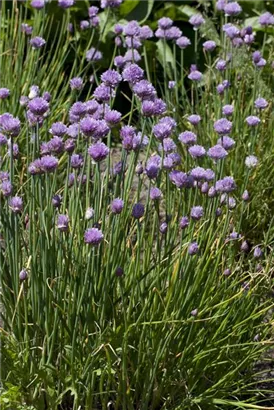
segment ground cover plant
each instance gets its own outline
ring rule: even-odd
[[[257,365],[270,363],[273,344],[273,247],[274,243],[273,158],[274,154],[273,113],[273,50],[274,16],[262,1],[258,14],[248,16],[242,3],[220,0],[210,5],[165,4],[160,8],[152,1],[106,0],[90,2],[32,0],[1,3],[0,39],[0,173],[1,367],[2,393],[0,402],[3,409],[260,409],[274,408],[272,398],[273,380],[271,376],[259,383],[263,370]],[[183,14],[188,35],[170,17]],[[156,22],[148,19],[155,12]]]

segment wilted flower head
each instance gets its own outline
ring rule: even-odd
[[[249,168],[255,168],[257,166],[258,162],[258,160],[256,156],[252,155],[248,156],[247,156],[245,160],[245,165]]]
[[[60,214],[57,219],[57,228],[62,232],[67,232],[69,228],[69,219],[66,215]]]
[[[33,37],[30,41],[30,45],[31,43],[32,48],[37,49],[39,49],[43,47],[46,43],[45,39],[41,38],[43,37],[35,36],[37,37]]]
[[[86,243],[93,246],[98,246],[102,241],[104,237],[102,231],[97,228],[90,228],[85,231],[84,238],[85,243]]]

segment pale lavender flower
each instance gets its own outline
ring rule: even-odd
[[[7,137],[4,135],[0,133],[0,146],[3,146],[7,144]]]
[[[40,165],[42,170],[47,173],[54,172],[58,166],[58,159],[53,156],[48,155],[43,157],[42,157],[40,161]]]
[[[227,36],[228,37],[232,40],[233,39],[234,39],[240,35],[240,31],[237,27],[230,23],[223,25],[223,30]]]
[[[145,40],[153,37],[153,32],[149,26],[145,25],[140,28],[140,32],[139,37],[141,40]]]
[[[173,23],[173,22],[170,18],[166,17],[162,17],[162,18],[158,20],[158,27],[163,30],[166,30],[172,27]]]
[[[189,225],[189,221],[188,217],[185,216],[181,218],[179,224],[180,229],[182,229],[182,230],[188,227]]]
[[[261,121],[257,116],[248,116],[245,121],[246,121],[249,126],[254,126],[258,125]]]
[[[31,35],[33,31],[33,27],[25,23],[22,23],[21,26],[21,31],[27,35]]]
[[[255,107],[259,109],[264,109],[268,106],[268,102],[263,98],[259,97],[261,98],[257,98],[255,101]]]
[[[85,231],[84,238],[85,243],[86,243],[93,246],[97,246],[103,241],[104,237],[102,231],[97,228],[90,228]]]
[[[140,219],[144,214],[145,210],[144,206],[140,203],[135,203],[137,204],[134,204],[132,211],[132,216],[136,219]]]
[[[81,154],[72,154],[70,159],[70,163],[71,167],[77,169],[82,167],[84,162],[84,158],[83,157]]]
[[[114,65],[119,68],[123,68],[125,64],[125,61],[123,56],[116,56],[114,59]]]
[[[98,50],[96,50],[93,46],[91,49],[86,52],[86,60],[89,62],[96,62],[102,59],[102,53]]]
[[[155,116],[164,114],[166,111],[166,105],[163,100],[159,99],[155,99],[154,101],[146,100],[145,99],[142,103],[142,112],[144,116]]]
[[[221,59],[219,59],[216,64],[216,69],[220,71],[224,71],[226,68],[226,64],[227,64],[225,60]]]
[[[248,156],[247,156],[245,160],[245,165],[249,168],[255,168],[258,164],[258,160],[256,156],[252,155]]]
[[[227,16],[235,16],[241,13],[242,9],[240,5],[236,2],[229,2],[231,3],[227,3],[224,8],[224,11]]]
[[[161,151],[163,147],[164,152],[171,152],[176,150],[177,148],[177,147],[174,141],[170,138],[165,138],[162,142],[162,147],[160,143],[159,148],[160,152]]]
[[[196,69],[195,70],[191,70],[190,74],[188,76],[189,79],[193,81],[199,81],[201,80],[203,76],[201,72]]]
[[[97,142],[89,147],[88,149],[88,153],[95,162],[99,162],[103,160],[108,156],[110,151],[108,147],[102,142]]]
[[[203,183],[202,183],[201,187],[200,190],[201,188],[201,193],[203,194],[207,194],[209,190],[209,185],[207,181]]]
[[[45,6],[45,0],[32,0],[30,4],[31,6],[37,10],[40,10],[44,8]]]
[[[195,167],[197,168],[193,168],[190,172],[190,174],[196,181],[200,181],[206,178],[206,170],[202,167]]]
[[[140,27],[139,23],[135,20],[130,20],[124,27],[124,33],[126,36],[135,37],[139,35],[140,33]]]
[[[189,188],[193,187],[194,183],[194,179],[191,175],[187,175],[186,173],[179,171],[175,170],[170,172],[169,177],[172,183],[174,183],[179,189],[184,188]]]
[[[43,172],[42,169],[41,159],[37,159],[30,163],[30,164],[28,168],[28,172],[32,175],[37,175],[42,173]]]
[[[7,134],[12,137],[15,137],[19,135],[20,131],[21,124],[19,119],[12,116],[12,115],[8,113],[3,113],[5,114],[0,115],[0,131],[1,131],[5,134]]]
[[[82,78],[78,77],[75,77],[70,80],[70,86],[72,90],[76,90],[80,91],[83,87],[83,82]]]
[[[259,18],[259,24],[262,26],[273,26],[274,24],[274,15],[269,12],[264,12]]]
[[[150,199],[153,200],[160,200],[162,196],[162,192],[159,188],[155,187],[154,187],[150,189]]]
[[[176,40],[182,37],[182,32],[178,27],[174,26],[165,31],[165,38],[168,40]]]
[[[49,104],[46,100],[41,97],[35,97],[29,102],[28,107],[31,112],[32,113],[37,116],[41,116],[45,114],[48,110],[49,108]]]
[[[209,40],[209,41],[204,42],[203,44],[203,48],[207,51],[211,52],[212,51],[216,48],[216,42],[214,41]]]
[[[199,158],[205,156],[206,152],[205,148],[202,146],[198,145],[194,145],[190,147],[189,146],[188,151],[193,158]]]
[[[261,52],[258,50],[257,50],[253,52],[252,55],[252,59],[255,64],[259,62],[262,57]]]
[[[196,143],[197,139],[197,135],[194,133],[190,131],[184,131],[183,133],[179,134],[179,141],[186,145],[191,145]]]
[[[124,58],[124,62],[127,63],[132,63],[132,62],[136,63],[140,61],[141,61],[141,57],[138,51],[134,49],[135,50],[130,49],[125,53]]]
[[[114,214],[120,214],[122,211],[124,206],[124,202],[123,200],[119,198],[115,198],[112,202],[111,205],[111,209]]]
[[[208,192],[208,196],[209,198],[213,198],[215,197],[217,193],[215,187],[214,188],[213,186],[209,188]]]
[[[90,27],[90,22],[86,20],[82,20],[81,22],[80,20],[80,30],[84,31],[85,30],[89,29]]]
[[[33,49],[39,49],[43,47],[46,43],[45,39],[41,38],[43,37],[35,36],[37,37],[33,37],[30,41],[30,45],[31,45]]]
[[[66,125],[61,122],[56,122],[55,124],[54,122],[49,130],[50,133],[55,136],[63,136],[67,133],[68,129]]]
[[[249,201],[250,197],[248,192],[249,191],[245,190],[242,195],[243,202],[244,201]]]
[[[156,92],[155,88],[149,81],[145,80],[142,80],[134,84],[133,88],[133,92],[142,100],[148,99],[152,99],[156,96]]]
[[[57,227],[60,232],[67,232],[69,228],[69,219],[66,215],[60,214],[57,219]]]
[[[88,12],[89,18],[91,18],[96,17],[99,11],[99,8],[95,6],[92,6],[88,8]]]
[[[258,62],[257,64],[256,62],[256,66],[259,68],[263,68],[266,64],[267,63],[265,59],[263,58],[261,58]]]
[[[231,274],[231,270],[228,268],[224,270],[223,273],[224,276],[230,276]]]
[[[203,217],[204,213],[203,207],[199,206],[196,206],[192,207],[190,215],[193,220],[197,221],[201,219]]]
[[[224,149],[222,145],[217,144],[209,149],[207,153],[208,156],[216,161],[225,158],[228,154],[228,152]]]
[[[73,6],[75,2],[75,0],[58,0],[58,4],[60,7],[65,9],[69,8]]]
[[[9,203],[9,207],[11,208],[12,212],[17,213],[21,213],[23,209],[23,201],[21,197],[17,196],[10,198]]]
[[[220,145],[226,150],[229,150],[233,148],[235,144],[235,141],[231,138],[229,136],[223,135],[225,136],[220,137],[217,142]]]
[[[29,99],[27,96],[21,96],[19,102],[22,107],[26,107],[28,105]]]
[[[217,133],[221,135],[229,134],[231,132],[232,128],[232,122],[224,118],[217,120],[214,124],[214,128]]]
[[[28,274],[26,270],[21,270],[19,274],[19,280],[23,282],[24,281],[28,278]]]
[[[144,74],[144,70],[143,70],[136,64],[130,64],[123,70],[122,75],[124,81],[127,81],[132,84],[135,84],[143,79]]]
[[[101,75],[101,79],[107,86],[112,87],[117,87],[122,80],[122,77],[116,70],[110,69],[106,71]]]
[[[102,83],[95,89],[93,94],[96,99],[103,102],[109,102],[111,98],[115,96],[115,94],[114,90],[110,87]]]
[[[2,192],[5,197],[7,197],[11,195],[13,190],[13,187],[10,181],[9,180],[5,180],[1,183],[0,187]]]
[[[233,177],[227,176],[222,179],[217,181],[215,187],[216,191],[223,193],[229,193],[236,189],[236,185],[234,180]]]
[[[205,23],[205,19],[203,18],[201,14],[196,14],[192,16],[191,16],[189,20],[189,23],[195,28],[193,29],[198,29],[201,25]]]
[[[193,114],[187,117],[187,118],[190,123],[195,126],[195,125],[199,125],[197,124],[201,121],[201,117],[200,116],[196,114]]]
[[[110,110],[108,111],[107,111],[104,118],[108,125],[110,126],[114,126],[118,124],[121,120],[122,114],[119,112],[115,110]]]
[[[164,222],[160,225],[159,229],[160,233],[164,235],[167,233],[168,226],[166,222]]]
[[[199,250],[199,246],[198,246],[197,242],[193,242],[189,245],[188,250],[189,255],[195,255],[197,254]]]
[[[64,152],[64,143],[62,138],[57,136],[55,136],[49,141],[48,146],[51,153],[55,153],[59,154]]]
[[[178,48],[184,49],[190,45],[191,45],[191,42],[189,38],[185,36],[184,36],[180,37],[180,38],[176,40],[176,44],[180,47]]]
[[[67,128],[67,135],[74,139],[77,139],[79,134],[80,128],[79,129],[79,124],[77,123],[75,123],[71,125]]]
[[[114,8],[120,6],[120,4],[121,4],[123,0],[101,0],[101,8],[105,8],[109,7],[110,8]]]
[[[235,198],[231,197],[229,197],[228,200],[228,207],[230,210],[235,208],[237,204]]]
[[[169,89],[174,89],[176,85],[176,82],[174,81],[169,81],[168,86]]]
[[[88,207],[86,210],[85,215],[85,219],[88,220],[92,219],[94,216],[95,212],[93,208],[92,207]]]
[[[0,88],[0,100],[3,99],[1,100],[8,98],[10,95],[10,90],[7,88]]]
[[[230,116],[233,114],[234,110],[234,109],[233,105],[225,105],[224,107],[223,105],[222,111],[223,115]]]
[[[258,259],[262,257],[263,255],[263,253],[260,247],[258,246],[256,246],[254,250],[254,254],[253,252],[254,258]]]

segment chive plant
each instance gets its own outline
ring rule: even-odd
[[[253,29],[242,24],[240,4],[217,1],[220,16],[226,19],[219,44],[202,36],[207,17],[196,13],[188,20],[195,31],[195,59],[190,67],[184,65],[184,49],[191,44],[169,17],[160,18],[155,35],[150,27],[132,21],[114,26],[114,52],[108,70],[100,71],[101,46],[107,24],[100,25],[101,13],[116,17],[121,0],[101,0],[101,8],[92,6],[87,9],[87,19],[72,27],[70,18],[74,0],[60,0],[52,5],[65,9],[61,20],[56,28],[47,13],[48,4],[42,0],[33,0],[30,4],[34,11],[33,26],[26,22],[26,5],[18,0],[9,11],[4,2],[1,9],[0,78],[0,149],[1,153],[0,190],[1,233],[2,379],[5,395],[17,386],[17,398],[2,406],[33,405],[38,409],[90,409],[94,408],[137,409],[200,409],[269,408],[260,405],[269,393],[259,390],[255,365],[271,346],[272,329],[273,219],[273,203],[269,195],[272,185],[273,139],[272,82],[263,75],[271,64],[272,49],[268,48],[268,60],[264,59],[265,44],[257,51]],[[151,84],[146,45],[155,36],[163,43],[164,82]],[[273,16],[266,12],[258,19],[261,25],[273,26]],[[200,69],[197,50],[202,43],[207,69]],[[90,29],[90,38],[83,53],[80,33]],[[75,54],[71,72],[67,72],[67,53]],[[117,107],[127,103],[129,98],[130,111],[122,114]],[[172,47],[174,61],[173,72],[167,64]],[[124,95],[124,82],[130,94]],[[46,37],[53,30],[54,38]]]

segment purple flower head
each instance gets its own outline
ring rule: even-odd
[[[236,189],[236,185],[234,180],[233,177],[227,176],[222,179],[217,181],[215,186],[216,190],[217,191],[223,193],[229,193]]]
[[[72,174],[69,174],[68,179],[68,186],[71,187],[73,186],[75,181],[75,177],[74,173],[70,173]]]
[[[262,26],[273,26],[274,24],[274,15],[269,12],[264,12],[259,18],[259,24]]]
[[[240,34],[240,30],[234,25],[230,23],[223,25],[223,30],[225,33],[228,38],[233,39],[239,36]]]
[[[224,276],[230,276],[231,274],[231,270],[228,268],[224,270],[223,273]]]
[[[221,135],[229,134],[231,132],[232,126],[232,122],[224,118],[217,120],[214,124],[214,128],[217,133]]]
[[[10,175],[9,177],[9,172],[5,171],[0,171],[0,182],[7,181],[9,181]]]
[[[69,8],[73,6],[75,2],[75,0],[58,0],[58,4],[60,7],[65,9]]]
[[[104,84],[105,83],[101,84],[95,89],[93,94],[96,99],[103,102],[109,102],[111,98],[115,96],[114,90],[110,87],[106,85]]]
[[[194,145],[190,147],[189,146],[188,151],[193,158],[199,158],[205,156],[206,152],[205,148],[202,146],[198,145]]]
[[[173,22],[170,18],[166,17],[164,17],[158,20],[158,27],[163,30],[166,30],[172,27],[173,23]]]
[[[122,267],[117,267],[115,271],[115,275],[118,277],[122,277],[124,275],[124,271]]]
[[[194,133],[190,131],[186,131],[180,134],[179,135],[179,141],[186,145],[191,145],[196,143],[197,139],[197,135]]]
[[[28,172],[32,175],[37,175],[42,173],[43,172],[41,163],[41,159],[37,159],[30,163],[30,164],[28,168]]]
[[[76,90],[80,91],[83,87],[83,82],[82,78],[78,77],[75,77],[70,80],[70,86],[72,90]]]
[[[142,106],[142,111],[143,115],[148,117],[151,116],[155,116],[164,114],[166,111],[166,105],[163,100],[159,99],[155,99],[154,101],[146,100],[143,101]]]
[[[178,27],[174,26],[168,29],[164,32],[164,36],[162,36],[168,40],[176,40],[178,39],[182,36],[182,32]]]
[[[26,107],[28,105],[29,99],[27,96],[21,96],[19,102],[21,106]]]
[[[201,72],[196,69],[197,70],[191,70],[190,74],[188,76],[189,79],[193,81],[199,81],[201,80],[203,76]]]
[[[101,79],[105,84],[106,85],[110,87],[117,87],[122,80],[122,78],[120,74],[115,70],[110,69],[106,71],[101,75]]]
[[[184,49],[190,45],[191,43],[190,39],[187,37],[183,36],[179,38],[176,40],[176,44],[180,47],[178,48]]]
[[[3,146],[7,144],[7,137],[4,135],[0,133],[0,146]]]
[[[159,228],[160,233],[163,235],[165,235],[167,232],[168,226],[166,222],[165,222],[161,223],[161,224]]]
[[[85,219],[88,220],[92,219],[94,216],[95,212],[93,208],[91,207],[90,207],[86,209],[85,215]]]
[[[120,4],[121,4],[123,0],[101,0],[101,8],[114,8],[120,6]]]
[[[145,40],[153,37],[153,32],[149,26],[145,25],[140,28],[140,32],[139,37],[141,40]]]
[[[49,131],[52,135],[61,137],[65,135],[67,133],[68,129],[66,125],[61,122],[56,122],[55,124],[54,122],[49,130]]]
[[[99,109],[100,105],[96,100],[89,100],[85,103],[86,109],[86,113],[91,115],[93,114]]]
[[[69,219],[66,215],[60,214],[57,219],[57,228],[62,232],[67,232],[69,228]]]
[[[3,113],[5,114],[0,115],[0,131],[1,131],[5,134],[7,134],[12,137],[15,137],[19,135],[20,131],[21,124],[19,119],[12,116],[12,115],[8,113]]]
[[[9,207],[11,208],[12,212],[17,213],[21,213],[23,209],[23,201],[21,197],[17,196],[10,198],[9,203]]]
[[[260,247],[258,246],[256,246],[254,250],[254,254],[253,252],[254,258],[258,259],[262,257],[263,255],[263,253]]]
[[[36,36],[37,37],[33,37],[30,41],[30,45],[31,45],[33,49],[39,49],[43,47],[46,43],[46,42],[42,37]]]
[[[249,243],[247,241],[243,241],[243,243],[242,243],[240,248],[242,252],[248,253],[250,249]]]
[[[74,139],[77,139],[78,138],[79,130],[80,132],[79,124],[75,123],[71,125],[67,128],[67,135]]]
[[[170,172],[169,177],[172,183],[174,183],[179,189],[182,188],[189,188],[193,186],[194,182],[194,180],[192,176],[186,174],[186,173],[179,171],[175,170]]]
[[[231,3],[227,3],[224,8],[224,11],[227,16],[235,16],[241,13],[242,9],[240,5],[236,2],[229,2]]]
[[[118,24],[116,24],[114,28],[114,31],[116,35],[120,35],[123,34],[123,29],[124,29],[122,25]]]
[[[0,187],[3,195],[6,197],[10,196],[12,194],[13,188],[11,182],[9,180],[5,180],[1,183]]]
[[[9,97],[10,95],[10,90],[6,88],[0,88],[0,100],[3,99],[5,99]]]
[[[263,68],[266,64],[266,60],[263,58],[261,58],[258,62],[257,64],[256,62],[256,66],[259,68]]]
[[[133,49],[130,49],[125,53],[124,58],[124,62],[127,63],[132,63],[132,62],[136,63],[140,61],[141,59],[141,57],[139,53],[136,49],[132,50]]]
[[[48,155],[43,157],[42,157],[40,161],[40,166],[42,170],[46,173],[54,172],[58,166],[58,159],[53,156]]]
[[[261,98],[257,98],[255,101],[255,107],[259,109],[264,109],[268,106],[268,102],[263,98],[259,97]]]
[[[184,229],[188,227],[189,225],[189,221],[188,217],[185,216],[181,218],[179,224],[180,229]]]
[[[252,57],[252,59],[255,64],[259,62],[260,61],[262,57],[261,52],[257,50],[258,51],[253,52]]]
[[[52,198],[52,206],[55,208],[59,208],[61,206],[62,198],[60,195],[54,195]]]
[[[140,27],[138,22],[134,20],[130,21],[124,26],[124,34],[127,36],[131,37],[135,37],[139,36],[140,32]]]
[[[130,83],[135,84],[143,79],[144,73],[144,71],[136,64],[130,64],[123,70],[122,75],[124,81],[128,81]]]
[[[247,190],[245,190],[242,195],[243,202],[244,201],[248,201],[250,198],[249,194]]]
[[[90,22],[86,20],[82,20],[81,22],[80,20],[80,30],[82,31],[86,30],[90,28]]]
[[[235,198],[231,197],[229,197],[228,200],[228,207],[230,210],[235,208],[237,204]]]
[[[86,243],[93,246],[98,246],[102,241],[104,237],[102,231],[97,228],[90,228],[85,231],[84,238],[85,243]]]
[[[169,137],[172,133],[176,125],[176,122],[175,124],[172,122],[168,120],[165,121],[163,117],[159,122],[159,123],[154,126],[153,129],[153,133],[158,140],[163,141],[164,139]],[[167,118],[171,118],[169,117],[164,117]]]
[[[108,111],[107,111],[104,118],[106,122],[110,127],[113,126],[117,125],[121,120],[122,114],[118,111],[114,110],[110,110]]]
[[[254,126],[258,125],[261,121],[257,116],[248,116],[245,121],[246,121],[249,126]]]
[[[218,0],[216,4],[216,7],[218,11],[223,11],[225,6],[227,2],[227,0]]]
[[[210,40],[205,42],[204,41],[203,46],[205,50],[210,52],[214,50],[216,47],[216,43],[217,42],[213,41]]]
[[[192,16],[191,16],[189,20],[189,22],[194,28],[195,29],[199,28],[201,25],[205,23],[205,19],[203,18],[201,14],[196,14]]]
[[[222,59],[219,59],[217,62],[216,66],[217,70],[222,71],[224,71],[226,68],[226,61]]]
[[[72,154],[70,161],[70,163],[71,167],[77,169],[82,167],[84,162],[84,159],[82,155],[80,154]]]
[[[224,107],[223,105],[222,111],[223,115],[230,116],[233,114],[234,110],[234,109],[233,105],[225,105]]]
[[[94,137],[96,133],[98,125],[98,120],[95,119],[91,117],[84,117],[80,122],[80,129],[83,134],[87,137]]]
[[[114,59],[114,65],[119,68],[123,68],[125,64],[125,62],[124,57],[120,56],[116,56]]]
[[[146,175],[147,175],[149,179],[156,179],[159,173],[160,169],[161,160],[159,156],[151,156],[147,162],[146,167]]]
[[[102,59],[102,53],[98,50],[96,50],[93,46],[91,49],[86,52],[86,60],[89,62],[96,62]]]
[[[199,206],[195,206],[193,207],[192,207],[190,215],[192,219],[198,221],[196,220],[200,220],[203,217],[204,213],[203,207]]]
[[[110,151],[108,147],[103,143],[101,142],[97,142],[89,147],[88,149],[88,153],[95,162],[99,162],[103,160],[108,156]]]
[[[258,160],[256,156],[252,155],[248,156],[247,156],[245,160],[245,165],[249,168],[255,168],[258,164]]]
[[[217,144],[209,149],[207,153],[208,156],[216,161],[225,158],[228,154],[226,150],[224,149],[222,145]]]
[[[193,242],[189,245],[188,250],[188,254],[192,256],[192,255],[196,255],[197,254],[199,250],[199,246],[198,246],[197,242]]]
[[[31,112],[32,113],[37,116],[41,116],[43,115],[48,111],[49,107],[49,103],[41,97],[35,97],[29,102],[28,107]]]
[[[134,84],[133,88],[133,92],[142,100],[148,99],[152,99],[156,97],[156,91],[154,87],[149,81],[145,80],[142,80]]]
[[[37,10],[40,10],[44,8],[45,4],[45,0],[32,0],[30,5]]]
[[[91,18],[96,17],[99,11],[99,8],[95,6],[92,6],[88,8],[88,12],[89,18]]]
[[[55,153],[59,154],[64,152],[64,143],[62,138],[60,137],[55,136],[49,141],[48,146],[49,150],[51,153]]]
[[[174,89],[176,86],[176,82],[174,81],[169,81],[168,84],[168,88],[170,89]]]
[[[111,209],[114,214],[120,214],[122,211],[124,206],[124,202],[123,200],[119,198],[115,198],[112,202],[111,205]]]
[[[134,204],[132,211],[132,216],[136,219],[140,219],[144,214],[145,210],[144,206],[140,203],[135,203],[137,204]]]
[[[42,98],[48,102],[50,102],[51,98],[51,94],[50,93],[46,91],[46,92],[43,93]]]
[[[209,198],[213,198],[215,197],[217,193],[215,187],[214,188],[213,186],[209,188],[208,192],[208,196]]]
[[[200,181],[206,178],[206,170],[204,168],[200,167],[195,167],[197,168],[192,169],[190,173],[190,175],[195,179],[193,180]]]
[[[150,189],[150,199],[153,200],[160,200],[162,196],[162,192],[159,188],[155,187],[154,187]]]
[[[174,141],[170,138],[165,138],[162,142],[162,146],[160,143],[159,146],[159,150],[161,151],[163,149],[165,153],[175,151],[177,147]]]
[[[33,31],[33,27],[28,25],[29,24],[23,23],[21,25],[21,31],[27,35],[31,35]]]
[[[233,148],[235,144],[235,141],[231,138],[229,136],[225,136],[225,135],[218,139],[217,143],[222,146],[225,150],[229,150]]]
[[[207,181],[203,183],[202,184],[200,188],[201,190],[202,195],[203,194],[207,194],[209,190],[209,185]]]
[[[193,114],[187,117],[187,118],[190,123],[195,126],[195,125],[199,125],[197,124],[201,121],[201,117],[199,115]]]
[[[26,280],[28,278],[28,274],[26,270],[21,270],[19,274],[19,280],[22,281]]]

